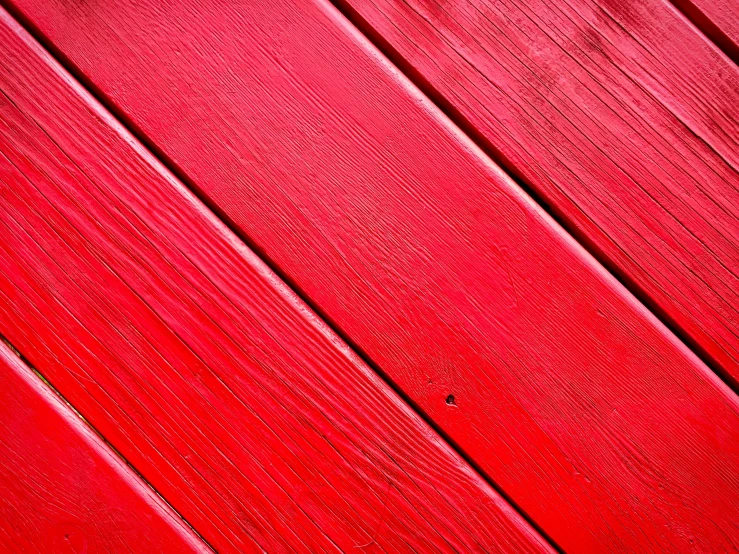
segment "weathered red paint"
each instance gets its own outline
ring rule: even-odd
[[[163,4],[159,2],[19,2],[18,7],[63,55],[265,256],[472,458],[521,508],[567,551],[735,548],[739,530],[739,407],[736,396],[503,174],[327,3],[278,1],[237,6],[201,0]],[[148,273],[137,281],[151,303],[164,293]],[[169,326],[209,299],[207,295],[186,310],[167,308]],[[212,273],[222,279],[243,274],[222,261]],[[40,347],[30,330],[22,334],[31,351]],[[236,326],[241,317],[222,316]],[[48,345],[47,357],[62,347]],[[206,341],[188,327],[194,341]]]
[[[498,158],[535,192],[585,244],[621,276],[669,322],[697,346],[729,382],[736,386],[739,375],[739,119],[739,70],[663,1],[590,0],[497,2],[458,0],[444,3],[422,0],[346,0],[371,30],[382,38],[431,94],[441,98]]]
[[[0,330],[218,552],[358,551],[551,551],[527,523],[330,331],[281,281],[5,15],[0,20]]]
[[[194,534],[70,409],[4,344],[0,343],[0,492],[0,552],[94,553],[113,552],[212,552]]]
[[[739,64],[739,1],[735,0],[671,0],[677,9],[724,52],[734,63]]]

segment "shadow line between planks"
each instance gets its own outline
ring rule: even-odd
[[[176,510],[130,462],[68,401],[26,357],[0,332],[0,341],[12,351],[14,355],[18,357],[21,362],[27,366],[62,403],[72,411],[79,420],[101,440],[108,449],[126,465],[144,485],[150,489],[184,524],[187,527],[213,552],[217,552],[186,519],[180,512]]]
[[[643,305],[673,334],[735,393],[739,396],[739,382],[723,369],[716,359],[701,346],[668,314],[654,302],[647,292],[615,264],[608,257],[589,237],[579,230],[561,213],[546,201],[520,173],[512,162],[489,140],[449,101],[422,75],[345,0],[328,0],[341,13],[396,67],[456,126],[518,185],[535,202],[571,236],[630,293]],[[676,5],[684,0],[673,0]]]
[[[209,200],[202,191],[175,162],[160,149],[114,102],[83,74],[75,64],[49,41],[37,27],[7,0],[0,0],[0,4],[40,45],[66,71],[107,111],[169,171],[193,193],[200,202],[228,227],[230,231],[264,262],[275,275],[282,281],[377,375],[445,442],[467,463],[480,478],[485,482],[547,542],[558,553],[565,554],[563,550],[500,486],[389,377],[374,362],[359,346],[353,342],[327,314],[311,301],[301,288],[281,270],[275,262],[244,233],[240,230],[226,214]],[[112,445],[77,412],[42,375],[0,334],[0,338],[51,388],[53,392],[81,418],[127,465],[170,507],[168,503]],[[367,36],[342,10],[334,6],[362,35]],[[176,511],[177,516],[202,539],[201,535]],[[375,45],[374,40],[366,39],[387,56],[383,50]],[[210,544],[202,540],[211,550],[216,551]],[[496,157],[489,156],[496,162]],[[390,58],[391,63],[396,63]],[[451,118],[456,125],[456,120]]]

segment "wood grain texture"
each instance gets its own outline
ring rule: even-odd
[[[739,64],[739,1],[735,0],[672,0],[672,3],[702,32],[720,48],[734,63]]]
[[[5,16],[0,31],[0,329],[161,494],[217,551],[548,551],[548,547],[504,501],[343,344],[238,240]]]
[[[85,552],[90,554],[108,552],[211,552],[204,544],[79,418],[5,345],[0,343],[0,493],[0,552],[44,553]]]
[[[30,19],[194,184],[349,338],[441,427],[565,551],[731,550],[739,539],[739,403],[730,391],[461,134],[327,3],[280,1],[230,5],[202,0],[186,2],[18,3]]]
[[[229,6],[209,1],[166,3],[119,1],[77,5],[59,1],[20,6],[46,36],[204,192],[315,304],[383,370],[561,546],[568,551],[735,548],[739,532],[739,418],[737,398],[664,329],[397,73],[329,4],[289,1]]]
[[[481,141],[542,198],[579,238],[646,297],[659,313],[713,361],[716,368],[737,390],[739,371],[739,70],[686,22],[669,4],[656,0],[585,0],[514,2],[395,0],[347,0],[366,24],[385,39],[400,57],[480,135]]]

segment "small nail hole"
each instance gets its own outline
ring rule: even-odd
[[[446,404],[452,406],[456,406],[455,399],[454,395],[451,394],[446,397]]]

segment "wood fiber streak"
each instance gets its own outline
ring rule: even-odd
[[[93,553],[114,552],[211,552],[118,457],[26,366],[5,345],[0,343],[0,491],[0,552],[46,553],[81,552]]]
[[[347,0],[360,16],[447,102],[465,119],[518,177],[529,185],[578,236],[631,283],[663,314],[711,359],[730,383],[739,388],[739,108],[739,70],[665,3],[658,0],[540,0],[513,2],[410,0]]]
[[[257,258],[5,15],[0,31],[0,328],[77,408],[217,551],[288,551],[549,551],[548,546],[496,493],[288,290]]]
[[[572,552],[721,550],[739,547],[739,402],[736,396],[409,84],[330,4],[282,0],[229,4],[204,0],[166,3],[117,1],[18,3],[34,24],[209,199],[326,317],[385,373],[561,547]]]
[[[739,0],[671,0],[675,6],[737,64],[739,64]]]

